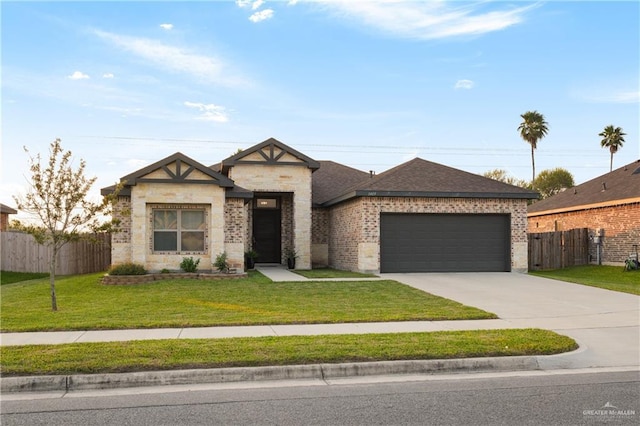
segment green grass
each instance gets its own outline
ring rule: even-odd
[[[187,279],[177,279],[130,286],[106,286],[99,283],[100,273],[59,278],[56,283],[59,311],[51,311],[48,278],[2,286],[1,309],[1,328],[3,332],[103,329],[186,327],[236,325],[327,323],[423,320],[452,320],[497,318],[494,314],[426,293],[390,280],[347,282],[293,282],[275,283],[257,272],[251,272],[247,278],[238,279],[203,281]]]
[[[305,270],[297,270],[291,271],[302,276],[312,279],[335,278],[364,278],[377,277],[376,275],[349,271],[340,270],[329,268],[317,268],[319,269]]]
[[[0,348],[4,376],[124,372],[175,369],[210,368],[241,366],[260,366],[397,360],[438,359],[495,356],[544,355],[566,352],[578,348],[573,340],[550,331],[535,329],[514,330],[485,330],[420,333],[303,336],[215,339],[173,340],[163,340],[47,345],[12,346]]]
[[[596,287],[605,289],[633,294],[640,295],[640,271],[624,271],[622,266],[590,265],[585,265],[556,270],[529,272],[533,275]]]
[[[10,284],[18,282],[47,277],[48,279],[49,273],[30,273],[20,272],[4,271],[0,271],[0,285]]]

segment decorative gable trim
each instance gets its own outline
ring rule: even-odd
[[[227,177],[178,152],[166,158],[126,176],[120,180],[127,186],[133,186],[139,183],[175,183],[182,184],[186,183],[205,184],[214,184],[224,188],[232,188],[234,185],[233,181]]]
[[[321,165],[316,161],[273,138],[271,138],[261,143],[241,152],[222,161],[222,172],[226,174],[231,167],[242,164],[249,165],[274,165],[297,166],[304,166],[316,171]]]

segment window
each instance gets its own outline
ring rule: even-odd
[[[204,210],[177,209],[157,209],[153,211],[153,251],[192,252],[205,252],[205,214]]]
[[[266,209],[274,209],[278,208],[278,199],[272,198],[257,198],[255,202],[255,208]]]

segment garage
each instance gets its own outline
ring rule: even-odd
[[[380,219],[380,272],[499,272],[511,270],[510,219],[509,214],[428,214],[382,213]]]

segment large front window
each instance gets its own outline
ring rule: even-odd
[[[204,210],[184,209],[155,209],[153,212],[153,252],[205,252],[205,214]]]

